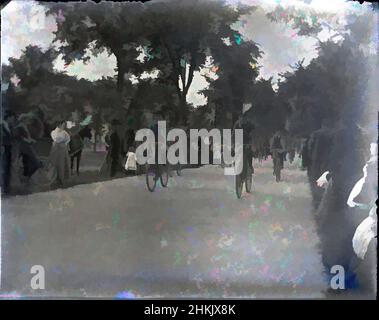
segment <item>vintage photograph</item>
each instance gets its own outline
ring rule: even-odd
[[[1,148],[0,299],[377,299],[377,162],[379,81],[378,40],[378,4],[360,1],[332,0],[187,0],[115,1],[15,1],[3,3],[1,9]]]

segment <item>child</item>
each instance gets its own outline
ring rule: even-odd
[[[135,149],[132,145],[131,148],[130,146],[128,152],[126,155],[127,159],[125,165],[125,170],[128,172],[132,171],[135,174],[137,170],[137,162],[136,158]]]

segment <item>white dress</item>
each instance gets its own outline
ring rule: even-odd
[[[64,130],[57,128],[51,132],[51,137],[55,144],[56,143],[63,143],[68,144],[70,141],[70,135]]]
[[[125,170],[131,170],[136,171],[137,169],[137,163],[136,154],[133,152],[128,152],[127,155],[127,160],[125,166]]]
[[[53,144],[50,152],[49,159],[52,164],[56,168],[57,172],[57,178],[62,184],[66,180],[70,178],[71,174],[70,169],[70,159],[68,149],[68,144],[70,141],[70,135],[66,131],[59,128],[57,128],[51,132],[51,137],[53,141]]]

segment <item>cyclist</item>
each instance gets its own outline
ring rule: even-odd
[[[154,146],[150,146],[155,149],[155,157],[154,166],[157,171],[157,175],[156,175],[155,179],[159,179],[160,173],[160,169],[158,159],[159,161],[159,146],[158,148],[159,142],[159,134],[158,125],[158,121],[155,122],[155,123],[151,125],[151,130],[152,130],[154,134],[155,140]]]
[[[153,132],[155,137],[155,141],[154,146],[150,146],[155,149],[155,159],[153,167],[155,168],[156,174],[154,179],[157,180],[160,178],[163,172],[161,166],[165,164],[159,164],[159,158],[161,161],[165,160],[160,157],[166,157],[166,153],[161,155],[159,151],[159,144],[160,136],[164,142],[165,140],[166,142],[166,137],[164,137],[158,128],[158,121],[161,121],[162,117],[161,113],[157,113],[156,116],[156,121],[152,124],[150,128]],[[167,149],[167,144],[166,147]]]
[[[251,170],[253,174],[254,173],[254,169],[252,163],[253,156],[252,147],[252,133],[254,129],[254,125],[241,114],[235,123],[233,127],[233,132],[237,129],[242,129],[243,131],[243,174],[247,173],[246,172],[247,167],[248,165]]]
[[[169,165],[169,173],[171,178],[173,176],[173,172],[176,171],[178,176],[179,175],[181,174],[181,164],[180,162],[174,165],[170,164]],[[177,136],[174,141],[167,142],[167,146],[169,147],[176,143],[178,143],[179,139],[179,137]],[[178,149],[175,153],[175,156],[177,156],[179,155],[179,151]]]
[[[273,174],[275,175],[276,174],[275,167],[275,163],[277,163],[277,157],[279,157],[278,161],[280,165],[279,169],[283,169],[284,165],[284,153],[285,149],[282,137],[281,132],[278,130],[271,139],[270,142],[270,147],[271,153],[273,158],[274,170]]]

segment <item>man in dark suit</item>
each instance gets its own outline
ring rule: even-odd
[[[121,148],[121,140],[119,136],[118,131],[117,129],[120,124],[120,122],[116,119],[111,122],[111,131],[109,139],[110,141],[109,149],[110,159],[110,173],[111,177],[114,177],[119,169],[121,168],[120,158]]]

